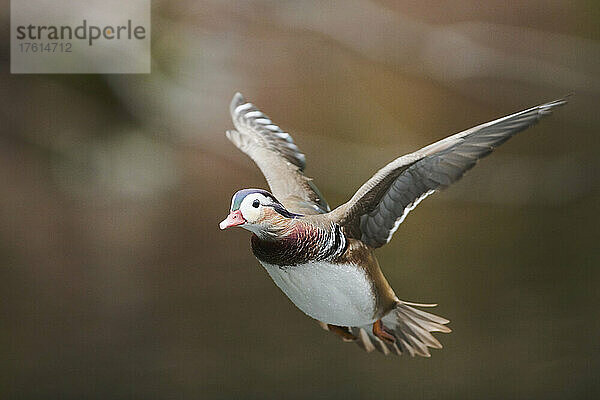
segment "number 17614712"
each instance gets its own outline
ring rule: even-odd
[[[72,52],[72,47],[71,43],[67,42],[26,42],[22,43],[19,43],[20,52],[25,53],[54,53],[58,52],[63,53],[68,53]]]

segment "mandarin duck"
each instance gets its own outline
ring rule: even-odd
[[[345,341],[354,342],[368,352],[376,349],[385,354],[430,356],[429,348],[442,348],[441,343],[430,333],[435,332],[449,333],[448,320],[417,308],[436,305],[414,303],[400,300],[386,279],[373,251],[387,243],[409,212],[428,196],[448,186],[459,179],[483,157],[517,133],[534,124],[554,108],[566,104],[564,98],[536,106],[472,128],[448,137],[412,153],[397,158],[375,173],[347,202],[332,210],[311,179],[304,175],[305,157],[289,135],[238,92],[231,102],[230,111],[235,129],[226,132],[227,138],[255,162],[266,178],[271,192],[260,189],[244,189],[234,193],[228,217],[220,223],[220,228],[241,227],[251,232],[251,250],[274,282],[301,311],[319,322],[322,327],[337,334]]]

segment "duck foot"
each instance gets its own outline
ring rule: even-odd
[[[396,338],[387,331],[382,322],[381,319],[380,319],[373,323],[373,330],[372,330],[374,335],[383,341],[387,343],[393,344],[396,342]]]
[[[350,332],[348,328],[330,324],[327,324],[328,330],[340,336],[343,340],[348,342],[357,340],[357,337]]]

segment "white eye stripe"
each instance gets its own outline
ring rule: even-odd
[[[248,207],[248,206],[252,206],[254,202],[258,200],[260,205],[268,205],[272,204],[272,200],[268,197],[260,193],[249,194],[242,202],[242,205]]]
[[[250,193],[243,199],[240,205],[240,210],[243,216],[246,220],[249,225],[260,223],[262,217],[262,213],[261,205],[266,206],[270,205],[271,201],[269,197],[261,193]],[[256,208],[253,204],[258,203]]]

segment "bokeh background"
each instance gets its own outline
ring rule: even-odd
[[[9,1],[0,10],[0,208],[0,394],[2,398],[202,399],[361,398],[399,399],[587,399],[600,394],[599,193],[600,8],[598,1],[535,0],[524,2],[458,0],[446,1],[155,1],[152,10],[152,73],[148,75],[9,75]],[[224,131],[232,127],[227,107],[234,92],[239,90],[293,136],[308,158],[308,171],[333,206],[344,202],[382,164],[454,132],[572,92],[570,103],[503,146],[450,189],[429,198],[410,214],[389,245],[377,252],[384,270],[401,299],[440,303],[435,312],[451,319],[452,334],[438,336],[445,346],[430,359],[386,358],[377,353],[367,354],[320,329],[281,294],[250,253],[247,231],[218,231],[218,222],[226,215],[233,192],[243,187],[267,187],[257,167],[225,139]]]

